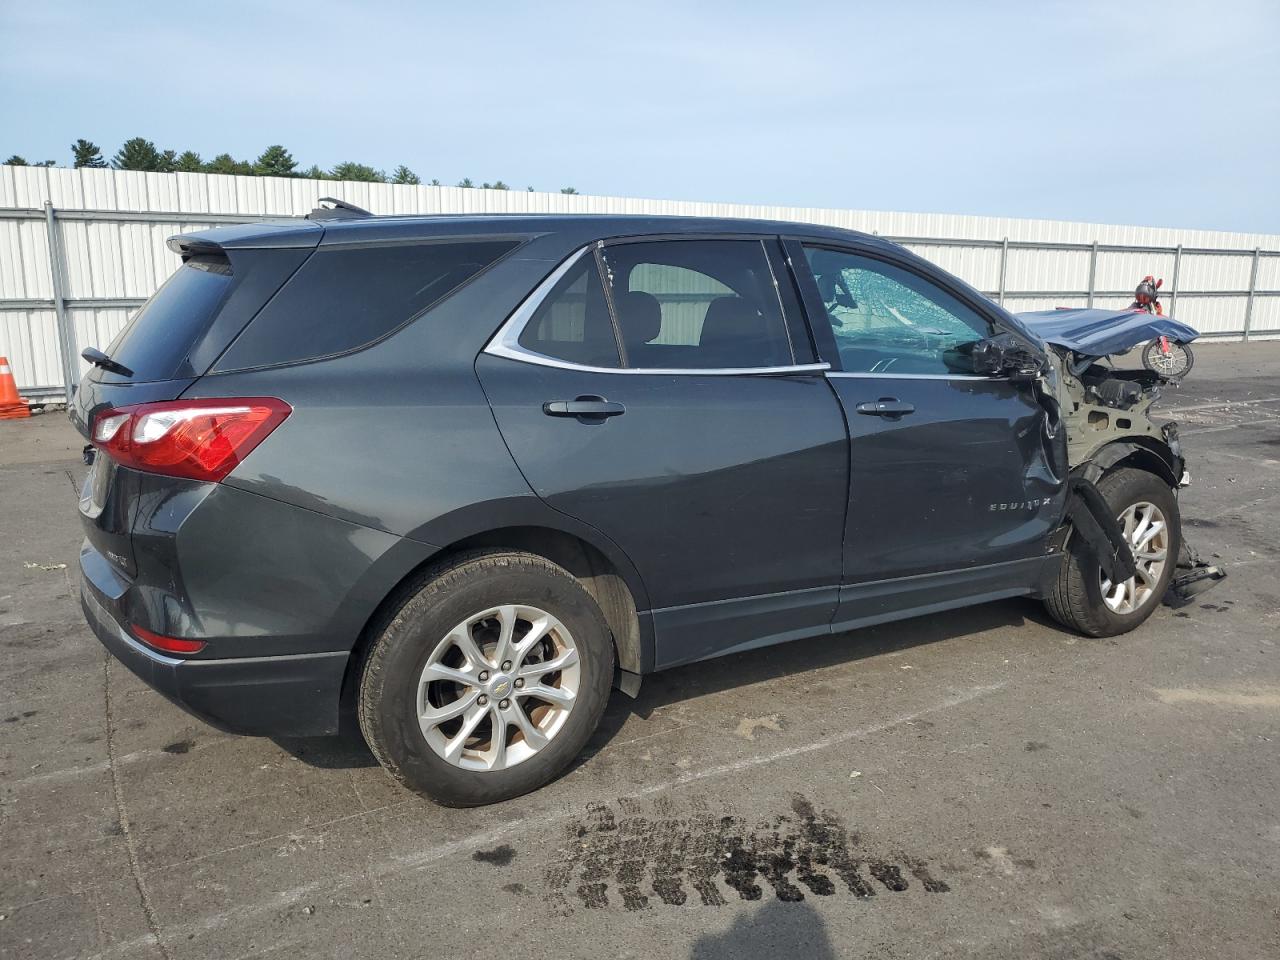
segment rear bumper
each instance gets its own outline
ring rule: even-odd
[[[166,698],[211,725],[235,733],[268,736],[314,736],[338,733],[340,695],[349,652],[333,652],[211,660],[187,660],[170,657],[149,649],[129,635],[107,605],[112,602],[93,587],[88,576],[81,577],[81,604],[92,631],[114,657]]]

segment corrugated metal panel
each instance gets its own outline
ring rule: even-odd
[[[921,240],[910,248],[989,294],[999,289],[1001,253],[998,246],[960,246],[926,242],[935,239],[1153,246],[1280,251],[1280,236],[1212,231],[939,214],[880,212],[435,187],[194,174],[160,174],[102,169],[0,167],[0,301],[49,301],[53,295],[45,220],[4,218],[5,209],[39,210],[47,200],[59,209],[190,214],[166,223],[58,221],[66,265],[66,296],[72,300],[147,298],[180,263],[164,244],[168,236],[209,226],[199,215],[301,216],[314,207],[319,196],[334,195],[381,214],[543,212],[617,213],[747,217],[822,224]],[[1179,297],[1177,315],[1206,333],[1238,331],[1243,322],[1252,255],[1184,253],[1179,270],[1179,291],[1219,291],[1233,295]],[[1016,311],[1084,304],[1089,279],[1090,251],[1010,248],[1003,286],[1009,293],[1046,294],[1005,299]],[[10,357],[22,388],[53,386],[62,382],[53,309],[0,309],[0,354]],[[1097,291],[1127,291],[1148,272],[1172,282],[1173,254],[1101,250],[1097,255],[1094,286]],[[79,346],[105,345],[126,321],[133,308],[118,305],[75,306],[67,312]],[[1256,296],[1253,307],[1254,329],[1280,329],[1280,297]],[[1262,290],[1280,290],[1280,256],[1260,259],[1256,286]],[[1095,297],[1095,306],[1127,306],[1128,297]]]

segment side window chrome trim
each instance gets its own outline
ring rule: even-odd
[[[997,381],[1001,378],[978,375],[948,374],[913,374],[886,372],[859,372],[831,371],[826,376],[841,378],[927,380],[940,380]]]
[[[592,243],[577,250],[537,286],[520,304],[491,339],[482,352],[489,355],[542,366],[593,373],[632,375],[734,376],[751,375],[772,375],[794,373],[816,373],[830,371],[830,364],[825,362],[777,366],[734,368],[621,368],[599,367],[569,362],[531,351],[518,342],[525,326],[564,276],[587,254],[597,245]]]

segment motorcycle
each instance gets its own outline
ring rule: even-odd
[[[1179,342],[1162,335],[1148,343],[1142,350],[1142,361],[1145,368],[1168,379],[1182,379],[1193,368],[1194,356],[1188,344]],[[1147,275],[1135,289],[1135,299],[1129,308],[1134,311],[1163,316],[1163,309],[1159,302],[1159,290],[1164,280]]]

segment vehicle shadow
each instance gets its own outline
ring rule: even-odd
[[[797,956],[812,960],[835,960],[837,954],[821,916],[806,902],[790,903],[777,900],[771,900],[754,912],[739,916],[723,934],[707,933],[694,942],[689,960],[774,960],[779,957]]]
[[[794,641],[676,668],[645,677],[639,694],[634,700],[614,691],[597,731],[572,769],[606,747],[633,715],[647,720],[656,709],[710,694],[815,671],[841,663],[849,663],[1001,627],[1052,624],[1039,601],[1017,598],[853,630],[838,634]]]
[[[1029,621],[1038,625],[1053,625],[1037,601],[1014,599],[960,609],[941,615],[924,616],[836,634],[795,641],[676,668],[646,677],[635,700],[614,690],[599,726],[581,755],[570,767],[571,771],[607,747],[633,715],[647,720],[656,709],[714,693],[819,670],[840,663],[849,663],[1000,627],[1023,625]],[[297,738],[271,738],[287,753],[312,766],[324,769],[347,769],[377,766],[377,762],[363,740],[353,716],[344,716],[339,737]]]

